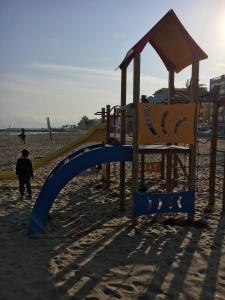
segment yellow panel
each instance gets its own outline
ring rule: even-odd
[[[172,143],[177,143],[194,144],[194,127],[195,103],[183,104],[174,104],[170,105],[166,104],[151,104],[139,103],[138,107],[139,113],[138,143],[139,144],[143,144]]]

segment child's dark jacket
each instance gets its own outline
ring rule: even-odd
[[[16,169],[16,174],[17,174],[19,178],[30,179],[28,178],[33,177],[33,171],[32,164],[29,158],[22,157],[17,160]]]

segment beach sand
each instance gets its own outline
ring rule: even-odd
[[[57,162],[56,161],[35,172],[35,179],[32,183],[33,189],[33,200],[19,200],[18,184],[16,181],[0,182],[0,300],[78,299],[101,300],[112,299],[200,299],[204,300],[225,299],[225,214],[221,214],[221,185],[216,196],[216,205],[213,213],[203,214],[208,200],[208,175],[205,170],[199,170],[198,174],[199,180],[196,204],[196,219],[205,221],[207,225],[201,226],[182,226],[172,222],[166,222],[164,217],[147,216],[140,218],[139,226],[136,230],[130,226],[131,204],[131,165],[127,164],[128,181],[126,187],[126,198],[127,212],[123,215],[119,210],[119,196],[117,164],[112,166],[112,185],[108,190],[103,187],[95,170],[88,171],[75,178],[63,189],[55,202],[51,211],[52,219],[48,225],[48,233],[31,237],[27,236],[27,226],[35,200],[45,179]],[[81,132],[76,133],[54,133],[52,144],[47,134],[28,135],[26,146],[31,153],[30,157],[33,161],[74,140]],[[0,136],[0,162],[1,170],[15,170],[15,163],[23,147],[16,136]],[[157,174],[150,180],[156,191],[162,183]],[[205,156],[202,160],[201,166],[208,161]],[[225,143],[221,142],[219,146],[225,149]],[[205,150],[209,150],[206,143]]]

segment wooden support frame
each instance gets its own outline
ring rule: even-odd
[[[173,98],[175,94],[174,78],[175,72],[174,74],[174,70],[171,69],[169,72],[168,89],[169,87],[168,103],[169,105],[171,102],[171,101]]]
[[[102,107],[101,112],[101,123],[105,123],[106,119],[105,116],[106,118],[105,113],[105,107]],[[104,184],[105,180],[105,175],[102,171],[101,179],[102,177],[102,181]],[[106,139],[106,135],[105,138],[105,140],[101,142],[105,143]],[[98,114],[100,113],[99,111]]]
[[[166,153],[166,166],[167,164],[166,171],[166,187],[167,193],[173,192],[172,191],[172,162],[173,156],[171,152],[169,151],[167,152]]]
[[[185,167],[177,154],[173,155],[177,158],[176,159],[180,166],[186,178],[188,179],[188,174]]]
[[[101,122],[104,123],[105,121],[105,108],[103,107],[101,111]]]
[[[213,102],[212,122],[212,133],[211,137],[210,154],[210,163],[209,182],[209,193],[208,206],[210,206],[211,207],[215,205],[215,185],[216,167],[216,163],[217,151],[216,153],[217,148],[217,144],[218,118],[219,102],[218,101],[219,91],[219,87],[216,92],[216,97],[215,102]]]
[[[107,105],[106,108],[106,143],[108,143],[110,138],[110,128],[111,130],[110,121],[111,121],[110,118],[110,105]],[[109,188],[110,184],[110,163],[107,163],[106,166],[106,171],[105,178],[106,176],[105,180],[106,188]]]
[[[207,58],[207,54],[194,42],[172,10],[171,10],[146,34],[128,51],[123,61],[119,66],[120,70],[127,67],[133,59],[134,66],[133,93],[134,114],[133,119],[133,149],[132,186],[133,194],[138,188],[138,150],[142,145],[138,146],[137,141],[138,118],[137,109],[137,104],[139,100],[140,92],[140,54],[145,47],[147,43],[150,43],[157,52],[169,71],[169,103],[175,91],[174,86],[174,71],[179,72],[191,64],[192,64],[192,79],[191,83],[192,93],[192,102],[198,102],[198,89],[199,67],[199,61]],[[194,131],[195,140],[190,140],[188,144],[193,143],[189,149],[189,173],[188,184],[191,193],[195,194],[196,168],[196,146],[197,124],[197,114],[195,110]],[[167,186],[168,191],[172,191],[172,163],[173,153],[164,151],[165,158],[167,156],[166,162],[167,166],[166,174]],[[173,28],[169,30],[170,34],[169,36],[165,37],[165,28],[167,29],[168,24],[173,24]],[[173,35],[174,43],[167,43],[170,39],[170,35]],[[174,169],[174,175],[176,178],[176,169]],[[193,220],[193,215],[188,216]],[[169,44],[169,54],[167,50]],[[164,177],[163,172],[160,177]],[[157,36],[154,35],[157,30]],[[176,156],[174,159],[176,165]],[[162,159],[162,165],[164,160],[166,159]],[[194,210],[190,211],[193,214]],[[162,166],[162,172],[164,169]],[[160,148],[161,153],[163,153]]]
[[[141,162],[140,166],[141,164],[141,168],[140,172],[141,170],[140,182],[140,186],[143,188],[145,184],[145,155],[143,152],[141,155]]]
[[[166,161],[165,157],[165,153],[162,153],[161,156],[161,178],[162,180],[165,179],[165,159]]]
[[[133,151],[132,172],[132,197],[134,197],[134,193],[138,191],[138,187],[139,155],[139,147],[137,142],[138,126],[138,104],[140,97],[140,54],[139,54],[134,57],[133,66],[133,102],[134,106],[133,123]],[[137,219],[134,215],[132,218],[132,223],[134,226],[137,225]]]
[[[191,190],[195,191],[196,187],[196,152],[197,146],[196,148],[197,128],[197,114],[198,110],[199,92],[199,86],[198,88],[199,80],[199,61],[193,57],[192,68],[191,86],[191,90],[192,102],[196,103],[195,113],[194,120],[194,140],[195,140],[194,144],[190,145],[189,166],[189,181],[188,179],[189,190]],[[195,214],[190,214],[189,213],[188,218],[190,221],[194,221]]]
[[[140,181],[140,185],[143,189],[144,188],[145,182],[145,153],[142,153],[141,156],[141,172]],[[141,102],[145,103],[146,101],[146,97],[147,96],[143,95],[141,97]]]
[[[166,166],[167,164],[166,171],[166,189],[168,193],[172,192],[173,187],[172,186],[172,171],[173,163],[172,165],[173,160],[173,156],[171,152],[167,152],[166,155]],[[169,86],[168,104],[170,104],[173,96],[174,96],[175,91],[174,84],[174,70],[170,70],[169,73],[168,88]]]
[[[119,198],[120,204],[120,209],[121,211],[125,211],[125,162],[120,162],[120,200]],[[127,68],[122,68],[121,71],[121,107],[126,106],[126,99],[127,79]],[[120,127],[121,125],[120,132],[120,142],[123,146],[126,142],[126,110],[121,110],[120,113]]]
[[[225,151],[224,153],[224,165],[223,180],[223,191],[222,206],[222,210],[225,211]]]
[[[47,123],[47,127],[49,135],[50,140],[52,143],[52,133],[51,128],[50,119],[48,116],[46,119]]]

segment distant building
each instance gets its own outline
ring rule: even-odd
[[[199,109],[199,122],[202,123],[208,123],[210,119],[210,106],[209,102],[200,101],[199,104],[200,102]]]
[[[169,92],[168,88],[162,88],[158,90],[153,94],[153,96],[148,97],[147,100],[148,103],[162,103],[166,101],[167,101],[169,93]]]
[[[190,89],[188,88],[176,88],[175,90],[175,94],[172,100],[170,101],[173,103],[189,103],[191,100]],[[148,97],[147,100],[148,103],[167,103],[169,95],[169,89],[167,88],[161,88],[154,93],[153,96]],[[200,96],[204,95],[207,91],[207,88],[202,86],[200,87],[199,88],[199,92]]]
[[[225,96],[225,75],[221,75],[221,76],[214,78],[210,79],[210,92],[216,85],[220,85],[220,94],[221,96]]]

